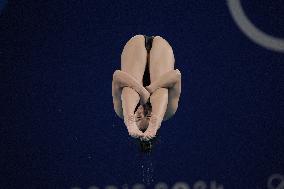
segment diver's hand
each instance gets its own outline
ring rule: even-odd
[[[147,86],[144,88],[151,94],[155,91],[152,87],[151,85]]]
[[[139,93],[140,95],[140,102],[142,105],[146,104],[150,96],[150,93],[146,90],[147,89],[143,87]]]
[[[162,119],[161,119],[158,117],[154,115],[151,115],[151,116],[148,128],[147,129],[143,134],[144,135],[140,138],[143,140],[147,141],[154,138],[156,136],[157,132],[161,125]]]
[[[157,130],[157,129],[149,127],[143,134],[144,135],[140,138],[143,139],[141,140],[148,141],[152,139],[156,136]]]
[[[143,134],[138,128],[136,124],[134,115],[133,114],[128,116],[124,119],[124,122],[127,128],[129,135],[135,138],[138,138],[143,136]]]

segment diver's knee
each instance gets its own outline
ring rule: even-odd
[[[116,70],[113,74],[113,80],[117,80],[119,76],[121,73],[121,71],[120,70]]]
[[[145,47],[145,43],[144,36],[142,35],[136,35],[134,36],[128,40],[124,47],[123,52],[126,50],[129,52],[129,49],[135,49],[135,51],[140,51],[141,53],[144,49],[146,51]]]
[[[140,39],[144,40],[144,36],[140,34],[138,34],[134,36],[130,39],[133,40],[142,40]]]
[[[132,44],[139,45],[143,44],[144,45],[145,40],[143,35],[139,35],[141,34],[137,35],[136,35],[131,38],[127,43]]]
[[[167,48],[172,49],[168,41],[163,38],[160,36],[155,36],[153,40],[153,46],[158,46]]]
[[[181,76],[181,74],[180,70],[176,69],[175,70],[176,74]]]

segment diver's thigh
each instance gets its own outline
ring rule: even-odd
[[[150,74],[151,82],[153,82],[157,80],[160,76],[169,71],[174,69],[174,63],[175,61],[173,52],[172,48],[166,40],[159,36],[155,36],[157,37],[154,37],[152,47],[150,53]]]
[[[143,35],[136,35],[129,40],[124,47],[124,48],[121,55],[121,70],[126,72],[130,74],[134,77],[142,84],[143,77],[146,65],[147,57],[147,52],[145,46],[145,39]]]

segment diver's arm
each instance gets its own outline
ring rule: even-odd
[[[145,88],[149,91],[148,92],[152,94],[154,91],[160,88],[167,88],[172,91],[170,92],[173,94],[179,95],[181,90],[181,74],[179,70],[177,68],[176,70],[172,70],[164,74],[156,81],[152,83],[148,86]]]
[[[116,113],[119,117],[123,119],[125,117],[123,117],[122,100],[121,101],[122,89],[124,88],[119,87],[113,79],[112,84],[112,93],[113,101],[114,109]]]
[[[139,83],[137,83],[135,79],[134,79],[124,72],[120,71],[115,71],[114,75],[113,73],[112,90],[113,102],[115,111],[118,116],[123,119],[128,131],[130,135],[136,138],[142,136],[143,134],[137,127],[135,120],[134,111],[139,101],[143,97],[140,97],[137,91],[141,92],[142,91],[143,93],[143,89],[140,89]],[[143,87],[146,94],[150,95],[148,91]]]
[[[133,89],[139,94],[141,99],[141,103],[144,104],[146,103],[150,95],[149,93],[142,85],[138,83],[136,79],[129,74],[120,70],[116,70],[113,75],[113,84],[114,88],[119,91],[119,94],[121,94],[121,91],[123,87],[129,87]],[[119,97],[120,99],[120,96]]]
[[[154,82],[150,85],[146,87],[149,93],[154,94],[157,90],[158,89],[163,88],[167,88],[168,90],[168,101],[167,110],[163,119],[164,121],[168,119],[174,115],[177,109],[181,91],[181,74],[179,70],[177,69],[168,72],[162,75],[158,80]]]

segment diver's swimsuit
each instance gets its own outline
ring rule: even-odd
[[[149,36],[144,35],[145,41],[145,47],[147,51],[147,60],[145,69],[143,77],[143,87],[149,86],[151,83],[150,77],[149,62],[150,61],[149,58],[149,54],[152,47],[152,43],[153,43],[154,36],[149,37]],[[136,111],[140,105],[140,103],[138,103],[136,107],[134,112],[136,112]],[[148,106],[151,106],[149,102],[148,101]]]
[[[149,36],[144,35],[145,41],[145,47],[147,51],[147,53],[149,53],[152,47],[152,43],[154,38],[154,36],[149,37]]]
[[[143,86],[149,86],[151,83],[150,78],[149,61],[149,54],[152,47],[152,43],[153,43],[154,36],[149,37],[149,36],[144,35],[145,41],[145,47],[147,51],[147,60],[145,69],[143,77]],[[142,152],[151,152],[153,145],[153,144],[156,139],[158,135],[158,133],[157,131],[156,137],[147,141],[142,141],[139,139],[140,148]],[[146,102],[148,103],[145,105],[151,106],[150,102]],[[136,111],[138,107],[141,104],[138,104],[135,110]]]
[[[153,43],[154,36],[149,37],[149,36],[144,35],[145,41],[145,47],[147,51],[147,60],[145,69],[143,77],[143,85],[144,87],[149,85],[151,84],[150,77],[149,62],[150,61],[149,58],[149,54],[152,47],[152,43]]]

